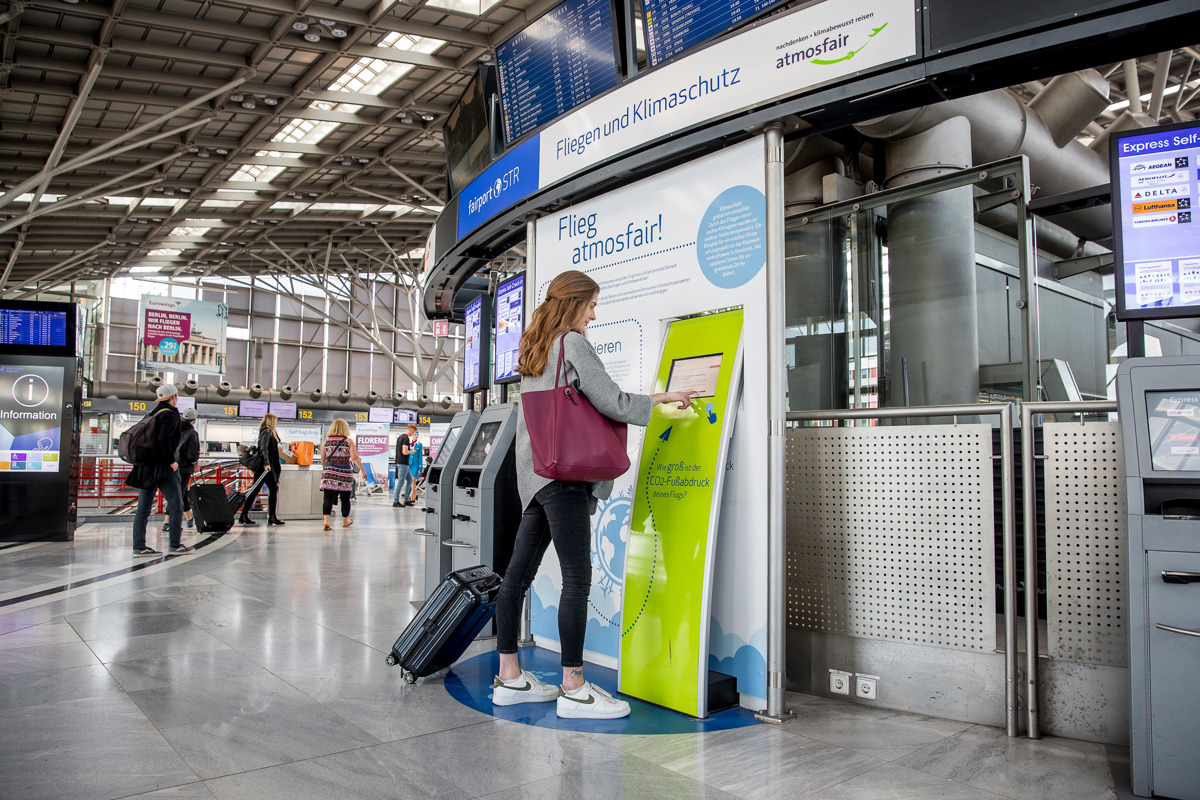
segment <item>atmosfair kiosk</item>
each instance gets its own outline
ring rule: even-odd
[[[479,419],[479,413],[465,409],[454,416],[428,472],[424,511],[426,515],[424,526],[413,533],[426,537],[425,584],[426,596],[432,592],[452,568],[451,550],[443,544],[452,538],[451,529],[453,510],[453,478],[472,438]]]
[[[516,477],[514,444],[519,410],[518,402],[489,406],[483,411],[453,480],[453,497],[452,538],[442,544],[451,551],[451,567],[457,570],[483,563],[502,575],[511,556],[514,538],[521,513]]]

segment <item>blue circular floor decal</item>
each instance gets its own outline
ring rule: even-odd
[[[480,712],[513,722],[558,730],[635,735],[675,734],[716,731],[748,726],[756,723],[752,712],[738,708],[711,714],[707,720],[700,720],[625,696],[632,709],[629,718],[614,720],[558,719],[555,702],[531,703],[509,706],[493,706],[491,699],[493,679],[498,669],[498,655],[492,651],[456,664],[445,677],[445,685],[451,696],[461,703]],[[559,654],[542,648],[522,648],[520,654],[521,666],[552,686],[562,680]],[[615,693],[617,674],[615,670],[588,664],[585,669],[586,677],[602,688]]]

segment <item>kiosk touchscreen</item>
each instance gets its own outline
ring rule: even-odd
[[[728,444],[733,432],[742,379],[741,360],[742,310],[736,310],[670,322],[665,335],[653,392],[694,390],[699,393],[689,409],[680,409],[676,403],[655,405],[642,445],[627,544],[619,656],[619,691],[701,719],[712,710],[738,703],[734,678],[708,672],[711,592],[716,536]],[[721,697],[719,701],[710,696],[710,684]]]
[[[1200,800],[1200,727],[1200,697],[1195,688],[1196,663],[1200,649],[1200,357],[1128,358],[1117,370],[1117,390],[1127,492],[1131,715],[1130,758],[1134,794],[1190,800]]]
[[[426,537],[425,584],[427,596],[451,570],[451,550],[443,545],[451,538],[451,526],[453,511],[453,477],[471,439],[479,419],[479,413],[465,409],[454,416],[442,442],[431,463],[427,477],[427,486],[424,511],[427,515],[423,527],[413,532]]]
[[[456,570],[484,563],[501,575],[509,560],[521,511],[516,479],[514,442],[520,409],[517,402],[489,406],[483,411],[465,449],[465,454],[456,471],[453,486],[452,538],[444,543],[451,552],[452,568]]]

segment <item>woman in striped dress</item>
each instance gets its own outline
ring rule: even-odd
[[[324,530],[331,530],[330,517],[335,502],[340,499],[343,520],[342,527],[349,527],[354,521],[349,517],[351,496],[355,486],[355,480],[351,465],[353,461],[362,472],[362,463],[353,441],[350,437],[348,423],[343,419],[338,418],[333,422],[323,446],[321,489],[324,495],[323,504]]]

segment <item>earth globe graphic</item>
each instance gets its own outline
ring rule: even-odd
[[[606,593],[611,593],[622,586],[628,533],[628,524],[631,511],[632,489],[599,502],[599,511],[593,526],[593,558],[595,567],[599,570],[597,585]]]

